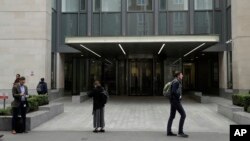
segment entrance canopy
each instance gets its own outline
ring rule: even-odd
[[[133,36],[125,37],[127,36],[109,37],[66,37],[65,42],[69,46],[81,51],[84,56],[91,57],[114,57],[127,56],[137,54],[147,54],[164,56],[171,57],[186,57],[194,53],[199,52],[219,42],[219,35],[179,35],[177,36]]]

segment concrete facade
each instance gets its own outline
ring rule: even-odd
[[[15,75],[19,73],[22,76],[26,76],[26,83],[29,89],[31,90],[30,93],[35,93],[34,91],[41,77],[44,77],[50,89],[51,71],[51,0],[24,0],[20,1],[12,0],[0,0],[0,19],[0,57],[1,55],[0,64],[1,72],[0,87],[0,91],[5,91],[9,93],[13,83],[15,79]]]
[[[232,41],[233,39],[232,46],[232,54],[233,74],[233,89],[245,92],[243,91],[248,91],[250,88],[250,76],[249,78],[250,67],[249,63],[250,57],[249,53],[250,51],[249,43],[250,39],[250,8],[249,10],[250,4],[248,0],[232,0]]]

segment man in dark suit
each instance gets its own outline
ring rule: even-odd
[[[11,105],[12,107],[13,116],[12,119],[12,133],[15,134],[16,134],[16,125],[18,118],[19,113],[21,113],[22,125],[22,131],[25,133],[27,133],[26,128],[26,113],[28,105],[27,98],[29,96],[28,93],[28,89],[26,85],[24,85],[25,83],[25,77],[20,77],[19,82],[19,83],[14,86],[13,87],[12,92],[14,99],[14,100]]]

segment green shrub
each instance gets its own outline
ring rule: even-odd
[[[244,110],[247,111],[247,109],[250,105],[250,95],[248,94],[235,94],[232,96],[233,104],[239,106],[244,107]]]
[[[32,98],[28,98],[28,103],[29,107],[28,108],[28,112],[37,111],[39,107],[38,102],[36,98],[30,97]]]
[[[6,109],[0,109],[0,115],[2,116],[11,115],[11,111],[12,111],[11,107],[7,107]]]

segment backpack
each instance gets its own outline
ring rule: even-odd
[[[42,92],[43,90],[42,86],[43,88],[43,84],[41,83],[40,82],[37,86],[36,90],[38,91],[36,92]]]
[[[167,83],[166,83],[163,89],[163,96],[168,97],[170,97],[171,93],[171,91],[172,81]]]
[[[103,97],[102,98],[102,102],[104,106],[107,102],[108,100],[108,92],[105,90],[104,90],[101,92]]]

